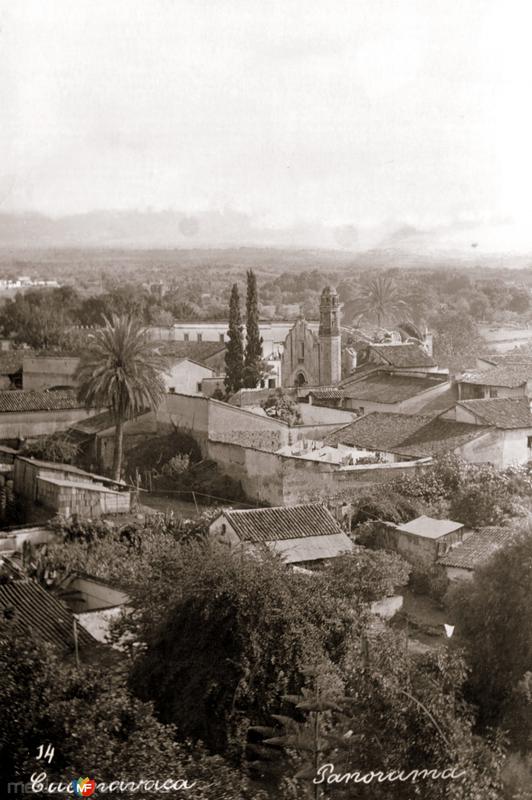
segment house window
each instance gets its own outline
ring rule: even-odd
[[[184,333],[184,341],[187,342],[189,341],[189,335],[188,333]]]
[[[490,388],[489,392],[489,396],[490,398],[494,398],[498,397],[498,390],[495,388]]]
[[[202,335],[201,333],[197,333],[197,341],[200,342],[202,341]]]
[[[225,341],[224,334],[225,333],[220,333],[219,336],[219,341],[223,343]]]
[[[530,450],[532,447],[532,436],[528,436],[527,439],[527,446]]]
[[[197,385],[197,392],[200,392],[201,394],[202,388],[202,382],[198,382]]]
[[[276,384],[276,380],[275,378],[271,378],[269,379],[268,380],[268,388],[275,388]]]

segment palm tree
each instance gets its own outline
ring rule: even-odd
[[[393,279],[386,277],[378,277],[371,281],[361,292],[357,306],[357,311],[360,316],[376,321],[379,328],[383,327],[384,322],[393,321],[399,313],[405,313],[406,303],[399,296],[397,287]]]
[[[115,480],[120,480],[123,454],[123,428],[126,421],[144,410],[157,408],[164,396],[165,386],[162,376],[168,365],[148,339],[146,329],[136,320],[129,316],[112,315],[110,319],[104,317],[104,326],[96,331],[90,338],[87,350],[82,357],[76,376],[79,383],[78,397],[87,408],[108,407],[115,423],[115,434],[112,472]]]

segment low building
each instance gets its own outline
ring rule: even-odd
[[[320,504],[303,504],[294,506],[245,510],[224,510],[209,526],[209,535],[234,547],[241,546],[251,553],[255,553],[264,547],[277,554],[288,564],[313,565],[350,552],[353,546],[349,538],[326,508]]]
[[[497,551],[511,543],[516,538],[516,531],[510,528],[494,527],[486,527],[476,531],[462,543],[437,560],[437,564],[445,569],[447,576],[451,581],[462,580],[470,580],[474,575],[475,570],[485,564],[492,556]]]
[[[42,506],[54,513],[67,517],[76,514],[83,518],[97,518],[106,514],[129,513],[131,509],[131,495],[126,485],[108,478],[90,473],[70,465],[19,457],[15,460],[14,475],[14,493],[26,501]]]
[[[490,399],[466,400],[457,402],[455,406],[443,414],[443,418],[452,418],[458,421],[484,426],[488,425],[497,431],[496,441],[493,442],[493,462],[505,466],[524,464],[532,460],[532,415],[529,398],[525,397],[515,399],[502,397]]]
[[[493,434],[493,429],[487,425],[483,426],[426,415],[383,413],[372,412],[357,419],[327,436],[324,443],[332,445],[341,444],[378,453],[386,460],[402,461],[411,458],[421,458],[453,453],[469,461],[491,461],[494,443],[488,434]]]
[[[476,370],[464,373],[457,378],[458,390],[458,400],[497,398],[503,397],[508,398],[526,397],[532,395],[532,364],[526,363],[507,363],[503,362],[486,370]]]
[[[432,564],[454,547],[463,541],[464,527],[462,523],[449,520],[432,518],[423,515],[409,522],[398,525],[386,524],[386,536],[388,545],[410,562],[417,563]]]
[[[82,573],[72,573],[63,579],[56,588],[57,593],[75,615],[81,625],[86,630],[98,641],[103,643],[107,641],[111,624],[122,612],[129,601],[128,595],[123,591],[110,582],[100,578]]]
[[[45,352],[35,353],[31,352],[23,356],[22,373],[22,388],[26,390],[42,390],[56,387],[67,388],[73,388],[77,386],[75,375],[80,363],[79,355],[72,353],[55,353]]]
[[[75,390],[59,390],[55,391],[41,390],[34,391],[16,390],[0,391],[0,440],[6,442],[49,434],[67,429],[71,424],[87,417],[90,413],[77,398]]]
[[[167,373],[166,372],[163,377],[167,391],[184,393],[189,395],[202,394],[202,381],[215,377],[215,370],[189,358],[179,358],[170,362]]]
[[[78,446],[78,463],[82,463],[85,468],[91,472],[95,470],[110,471],[113,461],[115,434],[115,424],[112,414],[106,411],[80,421],[71,426],[66,433],[67,438]],[[130,449],[144,441],[148,437],[157,435],[157,421],[154,412],[147,412],[123,423],[123,451],[126,456]]]
[[[74,627],[75,619],[73,614],[57,597],[46,591],[37,583],[24,579],[16,580],[0,583],[0,607],[4,620],[4,625],[9,624],[24,636],[32,636],[44,643],[52,645],[64,655],[73,655],[77,644],[80,654],[85,652],[89,655],[98,642],[81,626]]]
[[[186,339],[181,341],[172,340],[170,341],[159,341],[155,343],[160,354],[167,358],[170,363],[183,359],[189,359],[194,362],[209,368],[217,375],[223,374],[225,370],[225,356],[226,346],[223,340],[213,341],[206,341],[200,340],[194,341]]]
[[[385,370],[377,369],[361,375],[356,373],[347,380],[342,382],[341,389],[343,397],[343,407],[356,411],[360,414],[376,411],[390,411],[400,413],[416,413],[430,401],[449,390],[450,386],[447,376],[435,374],[429,375],[404,374]]]

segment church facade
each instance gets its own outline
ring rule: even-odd
[[[284,342],[281,364],[281,382],[283,386],[288,387],[309,385],[314,386],[334,385],[340,382],[342,375],[342,367],[339,299],[335,289],[327,286],[322,293],[320,301],[320,321],[318,334],[313,331],[306,320],[300,318],[289,332]]]

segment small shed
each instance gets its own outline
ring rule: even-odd
[[[398,525],[389,525],[390,539],[394,545],[394,549],[406,559],[415,563],[423,562],[427,564],[433,563],[440,557],[447,553],[450,549],[463,541],[464,524],[446,519],[437,519],[423,515],[409,522]]]

